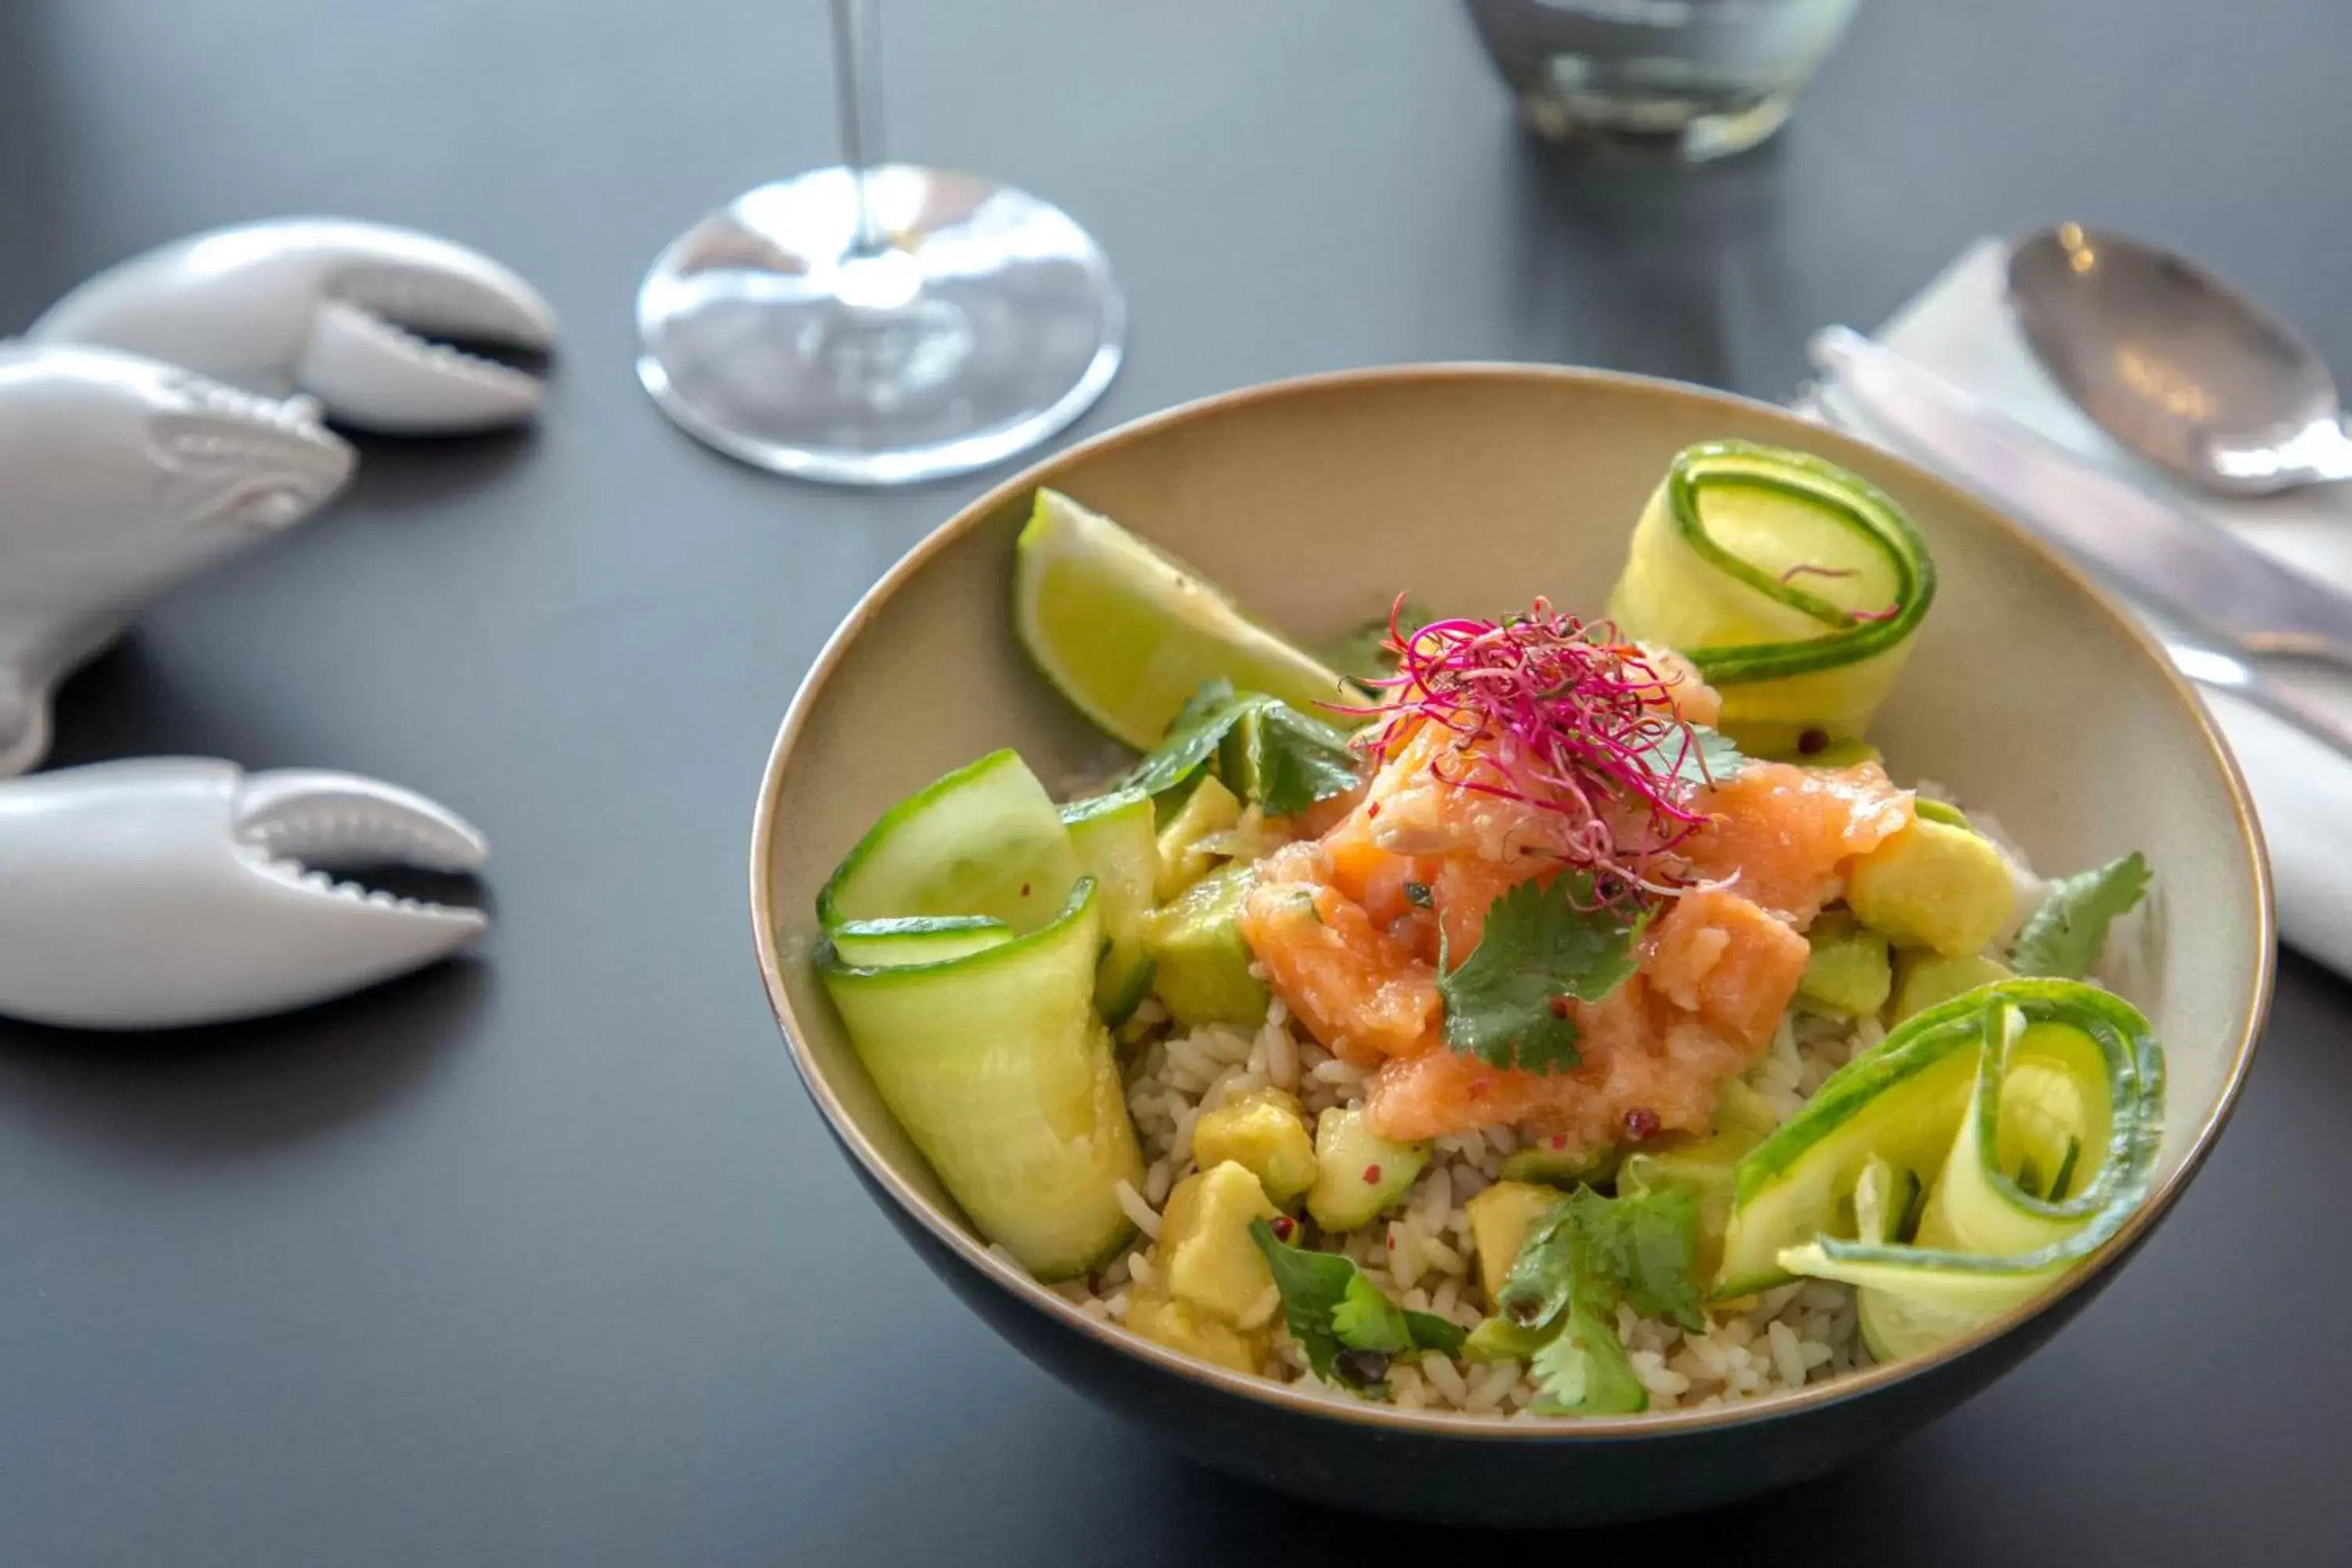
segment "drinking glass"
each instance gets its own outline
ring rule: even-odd
[[[1023,452],[1069,425],[1099,397],[1121,363],[1125,307],[1105,257],[1090,236],[1055,205],[982,176],[880,161],[877,19],[872,0],[829,0],[844,163],[752,189],[688,231],[657,258],[638,292],[639,379],[656,403],[686,430],[723,452],[772,470],[815,480],[876,487],[968,472]]]
[[[1473,24],[1530,127],[1554,140],[1651,151],[1694,162],[1740,152],[1763,141],[1785,123],[1799,93],[1850,23],[1857,0],[1466,0]]]

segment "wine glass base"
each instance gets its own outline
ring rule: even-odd
[[[866,204],[878,247],[860,251],[856,178],[846,168],[822,169],[749,192],[678,238],[656,260],[638,292],[639,379],[661,408],[687,431],[731,457],[778,472],[830,483],[887,487],[960,474],[1006,459],[1052,437],[1083,414],[1108,386],[1122,360],[1125,304],[1099,247],[1063,211],[1022,191],[967,174],[888,164],[866,172]]]

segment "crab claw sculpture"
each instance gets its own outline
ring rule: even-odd
[[[111,643],[142,605],[189,574],[299,521],[343,486],[354,464],[351,447],[321,427],[304,405],[268,401],[154,360],[98,349],[0,344],[0,777],[34,766],[48,748],[51,698],[66,673]]]
[[[266,397],[315,397],[330,418],[356,428],[387,434],[446,434],[487,429],[530,416],[542,402],[545,384],[534,374],[431,339],[446,339],[542,353],[553,347],[558,323],[548,302],[515,273],[473,250],[416,230],[349,220],[289,218],[230,226],[181,239],[119,263],[83,284],[47,310],[26,333],[31,342],[109,346],[167,361]]]
[[[331,874],[390,864],[441,872],[474,872],[488,859],[483,836],[446,808],[407,790],[357,775],[302,770],[247,773],[225,760],[159,758],[94,764],[0,784],[0,1014],[41,1023],[94,1029],[158,1028],[243,1019],[306,1005],[396,976],[454,952],[488,929],[482,911],[373,892]]]

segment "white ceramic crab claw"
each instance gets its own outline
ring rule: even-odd
[[[155,360],[105,349],[0,343],[0,777],[21,773],[39,761],[48,746],[50,699],[65,674],[111,642],[142,606],[192,573],[299,521],[341,488],[352,469],[352,447],[324,429],[304,404],[271,402]]]
[[[318,1002],[410,971],[471,942],[488,927],[482,911],[405,900],[337,880],[329,873],[388,863],[439,871],[476,871],[488,858],[483,836],[452,813],[417,794],[357,775],[300,770],[248,774],[225,760],[158,758],[96,764],[0,784],[0,1014],[53,1025],[105,1029],[170,1027],[251,1017]]]
[[[538,375],[426,339],[448,338],[542,353],[553,347],[558,322],[544,299],[515,273],[473,250],[420,231],[352,220],[289,218],[231,226],[184,238],[119,263],[81,285],[42,316],[26,333],[36,341],[104,345],[148,354],[274,398],[306,394],[320,399],[330,417],[356,427],[392,434],[455,433],[489,428],[530,416],[545,389]]]

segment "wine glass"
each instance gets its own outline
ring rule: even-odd
[[[876,487],[966,473],[1024,451],[1066,426],[1098,399],[1122,360],[1125,304],[1099,247],[1067,214],[1024,191],[973,174],[879,161],[877,22],[874,0],[830,0],[844,163],[752,189],[679,237],[656,259],[638,292],[639,379],[656,402],[683,428],[719,450],[764,468],[814,480]]]

